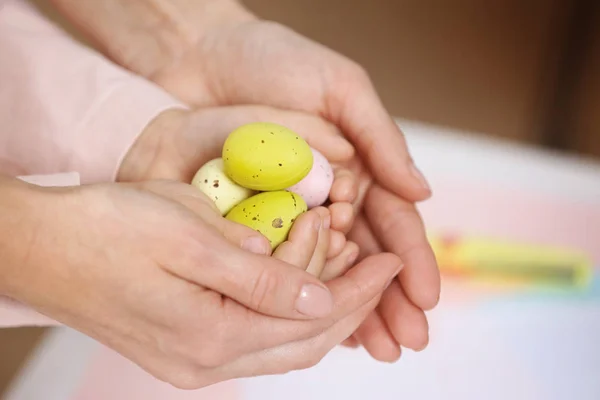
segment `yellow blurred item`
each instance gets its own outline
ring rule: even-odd
[[[513,283],[534,283],[582,289],[587,287],[591,282],[593,274],[593,264],[590,258],[578,251],[547,246],[520,243],[479,237],[459,236],[455,237],[436,235],[431,235],[429,239],[437,258],[440,269],[443,274],[464,276],[497,281],[505,281]]]

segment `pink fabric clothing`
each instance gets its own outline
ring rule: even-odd
[[[82,183],[88,183],[113,180],[123,157],[146,125],[163,110],[182,105],[158,87],[109,62],[101,55],[75,41],[62,30],[47,20],[31,5],[23,0],[0,0],[0,120],[2,124],[0,135],[0,167],[2,172],[20,175],[77,171],[80,175]]]
[[[110,62],[101,55],[75,41],[60,28],[48,21],[34,6],[23,0],[0,0],[0,148],[0,173],[13,176],[34,175],[23,179],[35,184],[57,186],[113,181],[123,158],[145,126],[160,113],[168,108],[185,107],[158,87]],[[57,323],[9,299],[0,298],[0,326],[49,325]],[[46,177],[43,174],[71,173]]]

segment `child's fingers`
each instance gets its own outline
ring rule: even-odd
[[[319,278],[325,282],[343,275],[354,265],[359,253],[359,249],[356,243],[348,241],[343,250],[338,256],[332,259],[328,260]]]
[[[331,217],[328,209],[324,207],[319,207],[312,210],[320,215],[322,221],[324,221],[318,234],[318,239],[311,259],[306,271],[317,277],[321,274],[326,264],[328,250],[330,242],[330,233]]]
[[[342,202],[338,202],[332,204],[328,207],[331,214],[331,221],[332,219],[331,228],[334,230],[347,234],[352,227],[354,220],[354,209],[351,203]]]
[[[344,202],[353,203],[358,194],[358,181],[356,175],[348,169],[340,167],[334,169],[334,181],[331,188],[329,197],[332,202]]]
[[[287,241],[278,246],[273,255],[273,257],[293,265],[304,270],[306,270],[312,258],[316,248],[321,227],[325,223],[320,212],[316,209],[307,212],[298,217],[294,223],[289,235]]]
[[[334,230],[330,230],[329,237],[329,246],[327,256],[328,260],[333,258],[337,256],[341,253],[344,248],[346,244],[346,237],[343,233]]]

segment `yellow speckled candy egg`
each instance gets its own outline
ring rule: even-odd
[[[203,165],[196,173],[191,183],[195,187],[199,189],[215,203],[222,215],[226,214],[237,204],[255,194],[255,191],[242,187],[231,180],[224,171],[223,159],[218,158],[210,161]]]
[[[294,185],[303,179],[311,170],[313,163],[312,151],[305,140],[289,129],[280,125],[262,122],[263,123],[253,123],[242,126],[232,132],[225,141],[222,154],[224,162],[225,171],[232,180],[244,187],[259,191],[273,191],[282,190]]]
[[[263,234],[270,242],[273,249],[274,249],[286,240],[293,224],[296,218],[303,213],[307,211],[307,206],[303,199],[295,193],[287,191],[273,191],[260,193],[249,198],[236,205],[226,216],[227,219],[247,226]]]

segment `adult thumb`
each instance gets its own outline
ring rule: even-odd
[[[322,318],[327,316],[333,311],[333,298],[328,288],[314,276],[295,266],[269,256],[270,249],[267,239],[251,229],[223,218],[211,209],[209,200],[198,191],[190,186],[172,182],[158,182],[144,185],[144,188],[182,204],[202,217],[214,230],[203,230],[203,235],[198,242],[200,258],[191,257],[183,269],[178,269],[177,274],[185,279],[212,290],[232,299],[257,312],[276,317],[298,319]]]
[[[334,299],[328,288],[320,281],[309,273],[283,261],[264,255],[253,254],[239,249],[227,243],[228,253],[221,255],[219,265],[214,268],[210,268],[210,272],[199,278],[201,284],[234,300],[257,312],[275,317],[294,319],[310,319],[327,317],[332,312],[334,305]],[[198,272],[206,269],[200,268]]]

